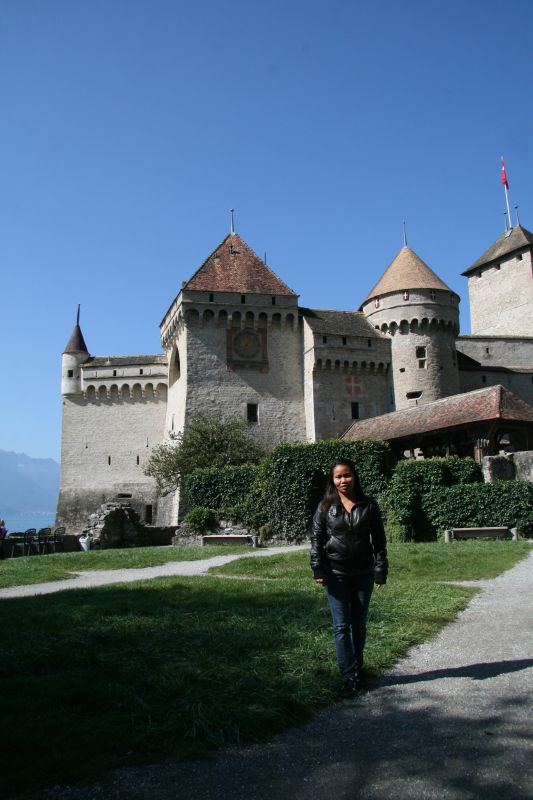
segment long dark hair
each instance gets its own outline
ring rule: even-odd
[[[362,489],[355,464],[350,459],[344,458],[339,458],[334,461],[331,466],[329,471],[328,480],[324,496],[320,504],[323,511],[327,511],[332,504],[340,504],[341,500],[333,479],[333,474],[336,467],[341,466],[348,467],[354,476],[353,491],[355,501],[361,501],[365,499],[365,495]]]

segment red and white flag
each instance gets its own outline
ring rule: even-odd
[[[509,187],[509,186],[505,168],[503,156],[501,159],[502,166],[501,167],[501,179],[502,183],[508,191]]]

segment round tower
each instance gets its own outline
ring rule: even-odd
[[[69,395],[81,393],[81,382],[80,365],[89,359],[89,355],[79,323],[80,309],[78,305],[77,321],[68,343],[62,355],[61,395]]]
[[[410,247],[404,246],[368,295],[361,307],[370,322],[381,332],[391,337],[392,372],[395,406],[397,410],[411,406],[426,403],[459,393],[459,381],[455,340],[459,332],[459,317],[458,306],[460,299],[418,256]]]

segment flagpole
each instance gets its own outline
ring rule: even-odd
[[[502,165],[502,181],[504,188],[506,201],[507,209],[509,224],[509,229],[512,230],[512,220],[510,210],[509,198],[508,189],[508,183],[505,169],[503,156],[501,157]]]

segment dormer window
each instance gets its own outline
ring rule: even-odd
[[[408,290],[404,290],[403,293],[403,297],[404,301],[410,300],[409,299],[409,292]]]

